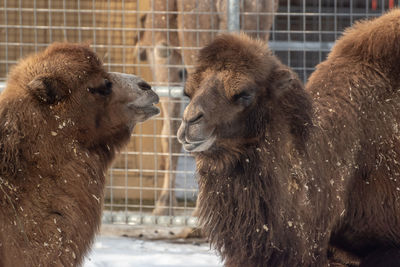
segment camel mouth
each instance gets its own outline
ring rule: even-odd
[[[159,98],[157,94],[153,93],[148,96],[147,95],[145,99],[142,98],[138,100],[136,100],[128,104],[128,108],[141,111],[141,113],[150,114],[156,115],[160,113],[160,109],[154,105],[159,103]]]
[[[160,113],[160,109],[156,106],[154,104],[156,103],[152,103],[146,106],[139,106],[141,107],[136,106],[132,107],[132,105],[130,108],[135,111],[136,114],[139,115],[141,114],[141,117],[144,117],[139,121],[144,121],[150,118],[159,114]]]
[[[215,142],[216,138],[215,136],[212,136],[204,140],[192,142],[189,142],[186,140],[182,142],[181,142],[185,150],[189,152],[203,152],[209,150]]]
[[[160,113],[160,109],[156,106],[155,106],[159,101],[159,100],[158,96],[154,93],[154,95],[151,95],[144,98],[141,98],[140,101],[135,100],[135,101],[128,103],[128,111],[129,109],[132,115],[133,123],[131,127],[130,125],[130,129],[133,129],[133,126],[137,123],[145,122],[147,120],[159,114]]]
[[[150,105],[145,107],[143,107],[141,108],[145,114],[148,114],[150,116],[154,116],[159,114],[160,113],[160,109],[156,106],[153,104]]]
[[[200,141],[202,142],[198,142],[192,143],[186,142],[182,143],[183,146],[185,150],[191,152],[193,151],[205,142],[206,141]]]
[[[202,152],[210,149],[213,144],[215,143],[216,137],[214,133],[215,128],[211,130],[204,131],[202,123],[188,124],[186,121],[182,120],[182,123],[177,132],[177,137],[178,141],[182,144],[184,149],[189,152]]]

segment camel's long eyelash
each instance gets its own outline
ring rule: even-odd
[[[252,97],[251,94],[250,94],[247,92],[242,92],[237,94],[236,93],[233,97],[233,100],[236,101],[240,99],[241,98],[247,100],[251,98]]]

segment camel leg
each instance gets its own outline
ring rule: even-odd
[[[241,11],[247,13],[247,15],[241,15],[241,30],[253,37],[262,39],[268,42],[269,38],[269,32],[273,23],[274,19],[274,14],[278,9],[279,4],[279,0],[247,0],[242,2]]]
[[[176,0],[164,1],[166,0],[153,0],[149,3],[153,13],[147,14],[144,23],[144,27],[149,30],[144,32],[141,44],[147,47],[146,52],[147,58],[150,64],[153,76],[153,81],[156,85],[160,85],[164,86],[181,84],[182,80],[180,76],[181,70],[183,69],[181,56],[177,50],[178,42],[178,37],[176,31],[176,15],[171,12],[175,10]],[[153,214],[158,215],[172,215],[173,211],[172,207],[176,205],[175,193],[173,189],[175,185],[175,171],[177,163],[177,159],[169,153],[178,153],[181,147],[174,137],[169,137],[176,135],[177,127],[172,119],[179,117],[180,103],[167,97],[161,98],[161,108],[164,119],[162,129],[162,135],[168,137],[161,137],[161,144],[162,159],[161,170],[165,171],[163,185],[159,196],[156,201]]]
[[[162,162],[161,170],[165,171],[163,178],[163,186],[153,211],[153,215],[174,215],[173,207],[177,206],[174,188],[175,186],[176,171],[178,158],[176,154],[180,152],[181,146],[176,137],[176,133],[180,123],[180,117],[181,103],[176,99],[166,97],[161,98],[161,107],[164,118],[161,134],[162,134],[161,142]],[[156,81],[161,84],[182,84],[181,74],[182,68],[176,67],[168,67],[168,65],[173,65],[177,66],[182,65],[180,55],[174,50],[169,48],[169,44],[165,43],[167,42],[162,40],[161,44],[156,45],[154,54],[154,59],[153,70],[156,77]]]
[[[164,113],[164,120],[162,130],[162,136],[169,136],[161,138],[162,152],[163,154],[168,153],[168,155],[163,157],[163,162],[164,164],[163,169],[165,171],[162,190],[156,204],[153,214],[160,215],[173,215],[174,212],[173,208],[177,206],[177,203],[174,189],[175,185],[176,173],[178,157],[176,154],[180,152],[181,146],[176,137],[176,133],[180,123],[177,119],[180,117],[180,103],[175,99],[169,100],[171,99],[162,99],[161,107]]]
[[[177,8],[179,12],[177,16],[177,25],[179,30],[178,34],[180,46],[182,47],[180,52],[189,76],[192,74],[199,49],[212,41],[213,37],[217,34],[213,30],[219,29],[219,19],[217,13],[216,3],[212,0],[204,0],[200,1],[196,0],[177,0]],[[201,235],[197,231],[189,227],[181,233],[182,237],[193,237]],[[193,31],[199,28],[204,29],[210,29],[210,31],[201,32]],[[198,216],[197,205],[195,209],[192,213],[192,216]],[[193,49],[185,49],[185,47],[190,47]],[[208,13],[214,13],[216,14],[206,14]]]
[[[145,32],[143,36],[142,44],[148,46],[146,50],[147,57],[151,65],[153,76],[153,81],[158,85],[168,86],[169,85],[182,85],[182,79],[181,75],[183,68],[183,64],[181,56],[178,50],[179,45],[177,32],[173,29],[177,29],[176,14],[170,11],[175,11],[176,7],[176,0],[153,0],[149,3],[154,13],[146,15],[145,26],[146,29],[154,29]],[[173,215],[173,208],[177,203],[174,190],[175,184],[175,172],[177,165],[177,156],[172,155],[180,152],[181,146],[175,137],[180,122],[173,120],[180,117],[180,112],[181,104],[175,99],[166,97],[161,99],[161,107],[164,118],[162,129],[163,136],[161,140],[162,163],[161,169],[165,171],[163,185],[159,197],[156,202],[153,214],[158,215]]]

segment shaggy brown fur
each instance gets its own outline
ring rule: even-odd
[[[142,121],[159,112],[152,104],[158,101],[157,95],[151,90],[149,85],[134,75],[107,73],[95,53],[85,45],[63,44],[54,44],[41,53],[29,57],[15,66],[10,73],[7,82],[7,88],[0,94],[0,266],[79,266],[91,243],[100,223],[104,184],[104,174],[115,153],[128,139],[135,124]]]
[[[319,65],[305,91],[295,74],[275,58],[264,44],[244,36],[223,35],[201,50],[196,70],[186,83],[185,92],[192,98],[184,113],[182,124],[178,132],[179,139],[187,150],[192,151],[196,159],[200,190],[200,220],[213,246],[217,248],[228,266],[327,266],[329,262],[334,266],[356,265],[369,266],[392,266],[400,254],[400,151],[399,127],[400,115],[399,73],[400,59],[400,9],[374,20],[358,23],[341,38],[325,62]]]

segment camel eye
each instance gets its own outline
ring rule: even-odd
[[[251,98],[251,95],[249,93],[245,92],[240,92],[242,93],[236,94],[234,95],[233,98],[235,101],[239,99],[240,98],[247,99]]]
[[[251,104],[254,95],[250,92],[246,91],[243,91],[239,93],[234,95],[233,96],[232,98],[234,102],[241,104],[245,106],[247,106]]]

